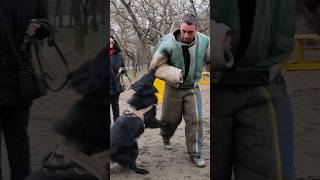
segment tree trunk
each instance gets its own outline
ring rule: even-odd
[[[74,18],[75,24],[74,28],[75,42],[75,51],[80,53],[83,54],[85,50],[84,45],[84,36],[82,20],[81,16],[80,5],[80,1],[78,0],[72,0],[72,10]]]
[[[82,0],[80,0],[80,4],[82,8],[83,14],[83,24],[84,34],[87,34],[88,32],[88,15],[89,17],[88,8],[88,2],[90,1],[86,0],[85,1],[84,3]]]
[[[96,32],[100,31],[99,30],[99,28],[97,20],[97,15],[96,6],[95,6],[97,2],[97,0],[94,0],[90,1],[90,9],[92,17],[91,23],[93,31]]]
[[[96,3],[97,20],[98,24],[99,37],[100,43],[101,48],[105,47],[107,44],[107,16],[106,14],[107,4],[105,0],[97,0]]]
[[[70,11],[69,18],[69,27],[73,27],[73,17],[72,6]]]

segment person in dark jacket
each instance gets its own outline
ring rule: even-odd
[[[125,73],[124,64],[124,60],[122,55],[121,50],[116,40],[111,36],[110,39],[110,47],[109,51],[110,61],[110,75],[111,73],[110,82],[110,103],[112,107],[114,122],[119,116],[119,97],[121,92],[117,91],[116,86],[118,82],[119,84],[119,78],[118,74],[123,73]]]
[[[32,103],[32,99],[24,97],[20,94],[19,79],[18,75],[19,71],[18,66],[6,34],[3,29],[4,29],[5,24],[3,20],[0,24],[1,31],[0,32],[0,105],[0,127],[1,131],[4,135],[8,154],[11,176],[11,180],[23,180],[30,172],[30,159],[29,140],[27,132],[30,107]],[[45,2],[41,0],[30,0],[26,1],[16,0],[0,0],[0,9],[3,15],[2,19],[6,19],[6,23],[9,30],[12,32],[14,41],[17,49],[25,63],[31,63],[30,38],[43,39],[49,35],[49,27],[46,6]],[[20,51],[23,41],[26,46],[24,51]]]

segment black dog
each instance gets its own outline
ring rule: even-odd
[[[118,163],[121,167],[126,168],[133,170],[137,173],[141,174],[145,174],[149,173],[147,170],[136,167],[136,160],[139,154],[137,140],[144,131],[144,128],[155,128],[159,127],[159,122],[156,118],[156,110],[157,98],[154,94],[158,91],[153,85],[155,78],[155,71],[151,71],[145,75],[139,80],[130,87],[135,91],[134,95],[126,102],[131,106],[131,110],[123,112],[125,113],[117,119],[115,123],[110,130],[110,149],[111,147],[110,156],[111,160]]]
[[[90,60],[82,65],[76,70],[70,73],[70,87],[83,96],[82,99],[78,100],[69,111],[69,113],[62,119],[55,124],[55,129],[57,133],[65,137],[68,142],[74,143],[81,148],[81,151],[89,155],[101,151],[106,150],[108,145],[106,139],[109,134],[107,131],[107,125],[106,121],[108,117],[107,114],[106,99],[108,95],[107,92],[107,70],[106,58],[107,48],[105,48],[93,59]]]
[[[107,55],[107,48],[104,48],[95,58],[90,60],[82,65],[76,70],[71,73],[69,77],[70,79],[69,86],[82,95],[81,99],[75,102],[67,114],[55,124],[55,128],[56,132],[64,137],[66,143],[74,145],[77,150],[85,154],[90,155],[109,149],[109,134],[107,122],[109,117],[107,113],[106,101],[108,85],[107,86],[108,79],[106,53]],[[34,173],[26,179],[31,180],[74,180],[78,179],[89,180],[96,180],[97,178],[90,176],[75,176],[74,178],[70,177],[67,178],[68,175],[73,173],[74,162],[64,162],[63,160],[59,160],[59,156],[55,156],[48,156],[42,164],[43,168]],[[44,172],[50,164],[51,159],[53,165],[61,163],[60,167],[64,166],[64,168],[59,169],[59,173],[55,173],[49,174]],[[53,160],[56,157],[58,160]]]

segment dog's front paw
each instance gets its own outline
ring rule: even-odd
[[[137,166],[133,166],[129,168],[139,174],[149,174],[149,171],[145,169],[139,168]]]
[[[152,128],[150,129],[160,128],[161,126],[161,121],[156,118],[152,119],[154,120],[145,121],[145,128]]]

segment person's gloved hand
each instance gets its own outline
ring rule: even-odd
[[[32,37],[36,34],[37,30],[41,27],[41,23],[36,19],[32,19],[31,18],[30,23],[27,29],[26,34],[27,36]]]
[[[21,46],[21,50],[25,50],[25,49],[27,45],[33,38],[37,32],[37,30],[41,28],[41,22],[37,19],[31,19],[29,24],[25,33],[23,42]]]
[[[124,67],[120,67],[118,71],[118,74],[123,74],[127,73],[127,71]]]

